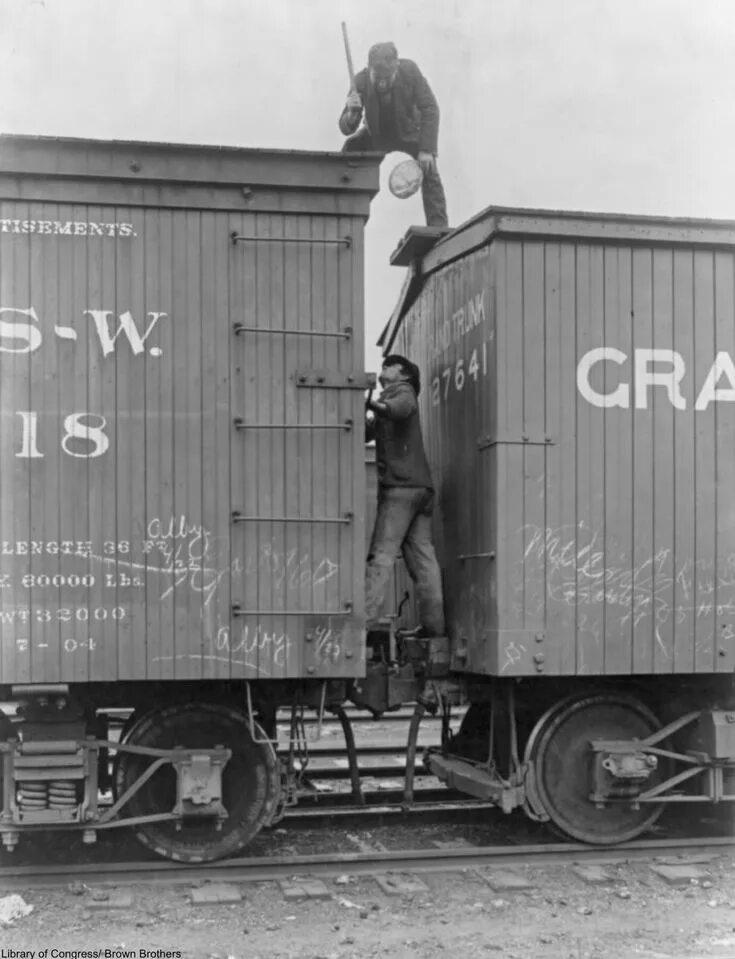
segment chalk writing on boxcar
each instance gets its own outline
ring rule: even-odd
[[[690,615],[700,618],[715,613],[719,615],[735,615],[735,553],[719,561],[686,559],[675,565],[672,547],[659,547],[655,552],[636,562],[626,562],[624,554],[616,557],[604,550],[602,534],[581,524],[556,528],[522,527],[518,532],[528,540],[523,560],[545,568],[546,592],[549,600],[570,605],[590,605],[600,603],[620,607],[620,623],[637,625],[647,616],[652,616],[656,625],[660,626],[670,621],[681,623]],[[672,587],[677,592],[677,600],[671,603]]]

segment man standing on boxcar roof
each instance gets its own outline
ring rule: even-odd
[[[378,480],[378,508],[367,560],[365,589],[366,593],[366,618],[368,629],[377,620],[399,549],[416,587],[421,628],[419,636],[445,636],[441,572],[431,539],[431,519],[434,501],[434,489],[425,453],[419,420],[417,397],[420,391],[420,376],[418,368],[403,356],[393,354],[385,357],[379,379],[382,389],[379,400],[367,400],[366,440],[375,439]]]
[[[348,137],[343,147],[344,151],[403,151],[418,161],[423,173],[422,195],[427,225],[444,227],[448,225],[445,194],[437,167],[439,107],[431,88],[415,62],[400,58],[393,42],[375,44],[369,51],[367,68],[355,74],[355,89],[350,91],[339,121],[340,130]],[[357,130],[364,113],[365,124]]]

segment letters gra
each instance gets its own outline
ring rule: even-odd
[[[614,347],[599,347],[584,353],[577,366],[577,387],[582,397],[594,406],[604,408],[619,407],[623,408],[648,409],[651,401],[651,389],[657,389],[665,395],[676,410],[687,410],[687,402],[682,390],[682,383],[687,376],[686,361],[676,350],[661,348],[641,348],[633,350],[631,356]],[[705,411],[712,402],[735,402],[735,365],[728,351],[720,351],[716,355],[704,378],[698,386],[693,407],[694,411]],[[595,367],[604,368],[605,390],[594,389],[589,380]],[[621,367],[618,377],[609,363]]]

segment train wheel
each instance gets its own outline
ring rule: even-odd
[[[129,730],[126,739],[127,744],[162,749],[180,746],[187,748],[210,748],[221,745],[232,750],[232,757],[225,766],[222,777],[222,799],[229,816],[218,831],[211,821],[185,822],[179,830],[173,822],[144,823],[133,827],[142,842],[161,856],[183,862],[201,862],[214,860],[235,853],[249,842],[262,826],[270,820],[278,800],[280,784],[276,755],[259,726],[255,725],[256,741],[252,738],[247,717],[237,709],[215,704],[184,704],[148,712]],[[128,802],[123,810],[125,816],[142,816],[171,811],[176,801],[177,776],[173,767],[167,764],[161,767]],[[118,756],[115,786],[118,797],[133,784],[151,762],[148,757],[121,752]]]
[[[661,727],[655,717],[644,705],[635,699],[613,694],[600,694],[564,701],[554,706],[539,720],[527,744],[525,758],[532,766],[536,799],[556,829],[566,836],[588,843],[613,844],[631,840],[649,828],[662,812],[663,804],[644,803],[637,809],[628,803],[612,802],[600,809],[589,799],[594,787],[594,756],[589,743],[594,739],[625,740],[645,738]],[[645,789],[664,779],[666,770],[659,768],[646,780]]]

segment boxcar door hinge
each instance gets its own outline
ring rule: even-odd
[[[347,389],[362,390],[373,389],[376,385],[376,377],[374,373],[354,372],[346,373],[327,370],[297,370],[294,374],[295,386],[303,388],[316,388]]]

